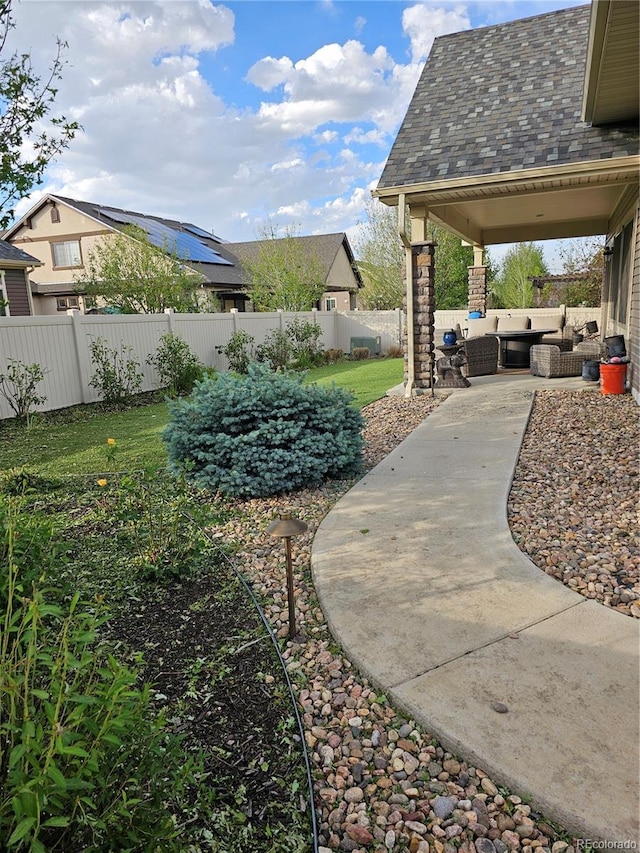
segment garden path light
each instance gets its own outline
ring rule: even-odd
[[[296,633],[292,559],[291,552],[291,537],[305,532],[308,528],[307,524],[292,517],[290,513],[282,513],[279,519],[275,521],[267,528],[267,532],[273,536],[284,539],[285,545],[286,562],[289,632],[289,638],[293,639]]]

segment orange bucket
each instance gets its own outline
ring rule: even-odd
[[[626,363],[600,363],[600,372],[601,394],[625,394]]]

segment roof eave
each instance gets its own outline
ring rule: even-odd
[[[525,187],[533,181],[540,182],[560,182],[580,178],[615,180],[617,172],[621,180],[626,180],[629,174],[640,169],[640,155],[623,157],[530,169],[460,177],[428,182],[386,187],[373,190],[372,195],[388,205],[397,206],[399,194],[404,194],[407,203],[425,201],[431,199],[436,200],[440,197],[455,192],[469,197],[488,189],[499,194],[501,190],[510,192]]]

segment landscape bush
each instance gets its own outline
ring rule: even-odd
[[[140,364],[130,355],[133,351],[131,347],[122,343],[119,350],[110,348],[105,339],[100,337],[90,341],[91,359],[95,369],[89,385],[97,389],[103,401],[109,404],[120,404],[126,402],[138,392],[142,385],[143,374],[139,370]]]
[[[392,345],[388,347],[386,353],[386,357],[391,359],[400,358],[404,357],[404,348],[400,345]]]
[[[284,370],[288,368],[292,361],[293,357],[293,351],[291,342],[285,331],[279,329],[275,329],[267,333],[263,342],[256,347],[255,356],[256,361],[267,364],[273,370]]]
[[[170,332],[161,336],[159,344],[155,354],[148,354],[147,363],[154,366],[164,386],[168,388],[171,396],[182,396],[190,394],[196,382],[203,378],[204,368],[198,357],[191,350],[188,343],[174,333]]]
[[[341,361],[344,357],[344,350],[337,348],[331,348],[324,351],[323,356],[324,363],[331,364]]]
[[[254,346],[255,340],[253,336],[243,330],[237,330],[231,335],[227,344],[214,347],[216,351],[226,357],[229,364],[229,370],[239,374],[246,374],[249,366],[254,356]]]
[[[250,364],[246,377],[223,373],[215,382],[205,381],[199,384],[191,398],[169,403],[170,421],[163,434],[168,452],[170,470],[200,487],[227,495],[249,497],[272,495],[318,484],[325,478],[349,475],[357,470],[361,462],[363,418],[359,411],[350,405],[351,395],[334,386],[304,385],[301,377],[273,372],[266,365]]]
[[[364,360],[369,359],[371,355],[370,350],[366,347],[354,347],[351,351],[351,358],[354,360]]]
[[[262,343],[254,347],[255,339],[242,329],[234,332],[225,346],[217,346],[216,351],[227,358],[230,370],[239,374],[246,374],[250,363],[255,361],[267,364],[274,370],[299,370],[308,369],[322,363],[323,355],[320,340],[323,330],[316,324],[296,317],[287,324],[285,329],[274,329],[267,334]]]
[[[44,378],[44,372],[39,364],[24,365],[21,361],[9,358],[6,373],[0,373],[0,392],[14,412],[17,418],[26,420],[28,425],[34,407],[45,402],[47,397],[36,392],[37,387]]]

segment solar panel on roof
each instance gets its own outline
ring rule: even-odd
[[[187,231],[199,237],[204,237],[212,240],[212,234],[202,229],[197,226],[190,224],[183,224],[183,228]]]
[[[156,220],[136,214],[99,208],[99,213],[121,224],[133,224],[143,229],[147,234],[150,242],[155,246],[164,250],[173,251],[183,260],[204,263],[233,266],[233,263],[225,259],[219,254],[203,244],[195,237],[190,234],[177,230]]]

